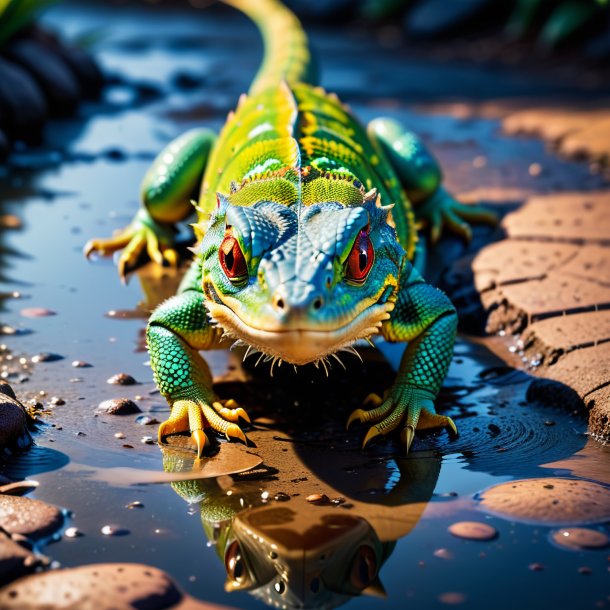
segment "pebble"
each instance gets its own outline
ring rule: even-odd
[[[537,163],[532,163],[529,167],[528,171],[531,176],[536,177],[534,176],[539,176],[542,172],[542,168],[541,164]]]
[[[327,495],[323,494],[319,494],[315,493],[317,494],[310,494],[310,495],[306,497],[306,502],[318,505],[327,504],[329,503],[329,499]]]
[[[281,502],[285,502],[290,500],[290,496],[287,493],[283,492],[279,492],[275,494],[273,499],[276,501]]]
[[[531,563],[530,565],[529,563],[528,569],[531,571],[540,571],[544,570],[544,566],[542,564],[538,563]]]
[[[139,508],[144,508],[144,504],[140,501],[132,501],[126,505],[126,508],[130,509]]]
[[[155,442],[156,442],[154,438],[150,436],[145,436],[141,438],[141,443],[151,445],[155,444]]]
[[[589,549],[600,549],[606,547],[610,544],[610,537],[603,532],[594,529],[573,527],[575,528],[562,528],[551,533],[551,540],[556,544],[562,547],[576,550]]]
[[[578,572],[579,574],[588,575],[592,574],[592,570],[590,567],[586,566],[582,566],[578,568]]]
[[[20,310],[20,314],[25,317],[33,318],[53,316],[56,315],[56,312],[52,310],[40,307],[30,307],[28,308],[24,308]]]
[[[74,368],[89,368],[93,366],[89,363],[81,360],[75,360],[71,363]]]
[[[435,557],[440,558],[446,560],[450,560],[454,558],[454,554],[452,552],[445,548],[440,548],[436,550],[433,553]]]
[[[100,529],[101,534],[105,536],[124,536],[130,534],[129,530],[120,527],[115,525],[105,525]]]
[[[64,356],[54,353],[48,352],[45,352],[34,355],[31,359],[32,364],[33,363],[48,362],[52,362],[62,360]]]
[[[156,418],[146,415],[141,415],[135,418],[135,423],[141,425],[151,425],[158,424],[159,422]]]
[[[76,527],[70,527],[65,530],[64,535],[65,537],[70,538],[74,538],[79,537],[83,535]]]
[[[462,521],[450,525],[448,529],[451,534],[457,537],[472,540],[480,540],[482,541],[491,540],[497,536],[497,530],[491,526],[482,522],[468,521]]]
[[[123,385],[127,386],[129,385],[133,385],[137,383],[135,379],[130,375],[123,373],[119,373],[110,377],[107,381],[108,384],[119,385]]]
[[[140,408],[132,401],[126,398],[114,398],[102,402],[98,405],[97,412],[112,415],[127,415],[141,412]]]
[[[118,439],[122,439],[126,438],[126,435],[124,433],[120,432],[116,432],[114,435],[114,437]]]
[[[54,397],[56,396],[52,397],[50,402],[51,402],[52,405],[61,406],[66,404],[65,400],[59,397]]]

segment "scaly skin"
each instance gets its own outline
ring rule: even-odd
[[[206,129],[189,132],[170,145],[156,159],[143,184],[143,210],[126,231],[114,240],[92,240],[85,250],[108,253],[127,244],[119,265],[123,275],[145,249],[157,263],[172,250],[172,223],[187,216],[187,195],[200,184],[197,232],[201,239],[193,264],[177,295],[154,311],[146,333],[156,383],[172,407],[171,417],[159,427],[159,436],[190,429],[200,455],[206,442],[205,429],[246,440],[238,422],[247,415],[232,401],[222,405],[213,393],[209,372],[198,351],[238,343],[279,365],[284,361],[297,365],[313,362],[324,367],[342,351],[353,351],[353,342],[381,333],[388,341],[409,341],[395,382],[382,399],[372,396],[373,410],[355,410],[348,423],[357,420],[373,424],[365,438],[365,445],[375,436],[399,429],[408,451],[416,429],[455,425],[449,418],[435,414],[433,403],[449,365],[456,328],[456,313],[447,296],[425,283],[412,264],[417,241],[416,222],[428,225],[435,241],[445,226],[468,238],[471,234],[467,220],[494,221],[495,217],[481,208],[460,204],[442,189],[440,167],[416,136],[388,119],[373,120],[367,131],[335,96],[313,85],[306,38],[293,15],[273,0],[229,0],[259,24],[266,42],[266,58],[248,96],[243,96],[216,140]]]

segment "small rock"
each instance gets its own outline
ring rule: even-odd
[[[52,310],[40,307],[30,307],[21,309],[20,314],[25,317],[34,318],[42,317],[55,316],[56,312]]]
[[[51,404],[57,406],[62,406],[66,404],[66,401],[63,399],[59,397],[55,397],[55,396],[51,398]]]
[[[472,540],[491,540],[497,536],[497,531],[491,526],[482,522],[466,521],[451,524],[448,529],[451,534],[457,537]]]
[[[158,424],[159,422],[156,418],[146,415],[141,415],[135,418],[135,423],[141,425],[151,425]]]
[[[141,443],[151,445],[155,444],[155,442],[156,442],[154,438],[150,436],[145,436],[141,438]]]
[[[457,592],[447,592],[439,595],[438,599],[442,603],[450,605],[458,605],[463,603],[466,601],[466,597],[463,593]]]
[[[433,553],[435,557],[440,558],[446,560],[450,560],[454,558],[454,554],[452,552],[445,548],[440,548],[436,550]]]
[[[114,437],[118,439],[122,439],[126,438],[126,435],[122,432],[116,432],[114,435]]]
[[[142,412],[140,409],[132,400],[125,398],[116,398],[114,399],[110,399],[102,402],[98,405],[97,412],[112,415],[128,415]]]
[[[542,166],[538,163],[533,163],[529,166],[528,170],[529,174],[534,177],[539,176],[542,172]]]
[[[329,504],[329,500],[328,495],[315,493],[310,495],[306,497],[306,501],[313,504],[318,505]]]
[[[538,563],[531,563],[530,565],[529,563],[528,569],[531,571],[540,571],[544,570],[544,566],[542,564]]]
[[[287,493],[283,492],[279,492],[275,494],[273,499],[276,501],[281,502],[285,502],[290,500],[290,496]]]
[[[586,566],[583,566],[578,568],[578,572],[579,574],[588,575],[592,574],[592,570],[590,567]]]
[[[107,381],[108,384],[123,385],[127,386],[129,385],[133,385],[137,383],[135,379],[130,375],[123,373],[119,373],[110,377]]]
[[[89,368],[93,366],[89,363],[81,360],[75,360],[71,363],[74,368]]]
[[[33,363],[48,362],[52,362],[62,360],[63,356],[59,355],[59,354],[47,352],[43,352],[33,356],[31,359],[32,364]]]
[[[550,533],[551,539],[555,544],[565,548],[576,550],[591,549],[598,549],[606,547],[610,544],[610,537],[602,531],[586,528],[572,527],[574,528],[563,528]]]
[[[140,501],[132,501],[126,505],[126,508],[130,509],[139,508],[144,508],[144,504]]]
[[[70,527],[65,530],[64,535],[65,537],[70,538],[74,538],[79,537],[83,535],[82,532],[75,527]]]
[[[106,525],[101,528],[100,532],[105,536],[124,536],[130,534],[129,530],[125,529],[115,525]]]
[[[10,534],[20,534],[33,539],[37,539],[49,536],[61,527],[63,520],[62,512],[56,507],[39,500],[16,496],[2,495],[0,499],[0,527]]]
[[[15,398],[14,392],[9,384],[5,382],[0,382],[0,450],[5,448],[26,449],[32,445],[32,439],[28,429],[28,418],[25,407]]]

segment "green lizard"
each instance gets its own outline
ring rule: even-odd
[[[372,410],[356,409],[347,420],[371,423],[362,446],[376,436],[399,429],[408,452],[416,429],[446,426],[456,432],[452,419],[436,414],[433,404],[449,366],[456,329],[456,311],[446,295],[424,282],[413,262],[417,240],[416,222],[428,225],[434,243],[445,226],[468,239],[471,221],[494,222],[496,216],[482,208],[460,204],[442,188],[440,167],[418,138],[389,119],[374,119],[365,130],[336,96],[316,86],[306,37],[296,17],[276,0],[225,0],[257,22],[265,42],[265,59],[247,95],[243,95],[218,136],[206,129],[191,130],[166,146],[145,176],[141,192],[143,205],[128,228],[112,239],[89,241],[84,252],[108,254],[123,247],[118,270],[123,277],[144,251],[157,263],[175,263],[174,224],[190,216],[192,195],[199,190],[196,256],[176,296],[161,304],[151,315],[146,334],[156,384],[171,406],[170,418],[159,427],[159,437],[190,430],[200,456],[207,439],[206,428],[246,442],[239,418],[249,421],[246,412],[231,400],[221,404],[214,393],[208,368],[199,351],[234,344],[248,347],[246,354],[261,352],[263,359],[300,365],[312,362],[324,366],[341,351],[354,351],[353,344],[379,333],[387,340],[408,342],[395,382],[383,398],[371,396]]]

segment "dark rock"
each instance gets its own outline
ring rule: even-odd
[[[29,550],[11,539],[6,533],[0,531],[0,584],[5,584],[16,578],[32,572],[41,562],[39,558]]]
[[[43,538],[49,536],[59,529],[63,523],[63,516],[60,510],[56,507],[41,501],[19,496],[7,495],[0,495],[0,527],[10,534],[19,534],[34,539]]]
[[[141,410],[132,400],[125,398],[116,398],[114,399],[110,399],[102,402],[98,405],[97,412],[112,415],[128,415],[142,412]]]
[[[0,57],[0,112],[4,120],[2,127],[9,136],[18,136],[22,138],[32,138],[38,135],[44,122],[47,118],[48,108],[45,98],[40,88],[32,77],[20,67]]]
[[[32,443],[32,439],[28,430],[28,420],[25,409],[21,403],[16,398],[11,386],[5,381],[0,384],[0,450],[7,449],[26,449],[30,447]]]
[[[26,39],[12,41],[6,48],[5,53],[10,59],[21,66],[31,74],[45,94],[52,112],[58,115],[65,116],[73,114],[82,95],[77,80],[62,58],[57,55],[54,51],[37,41]]]

